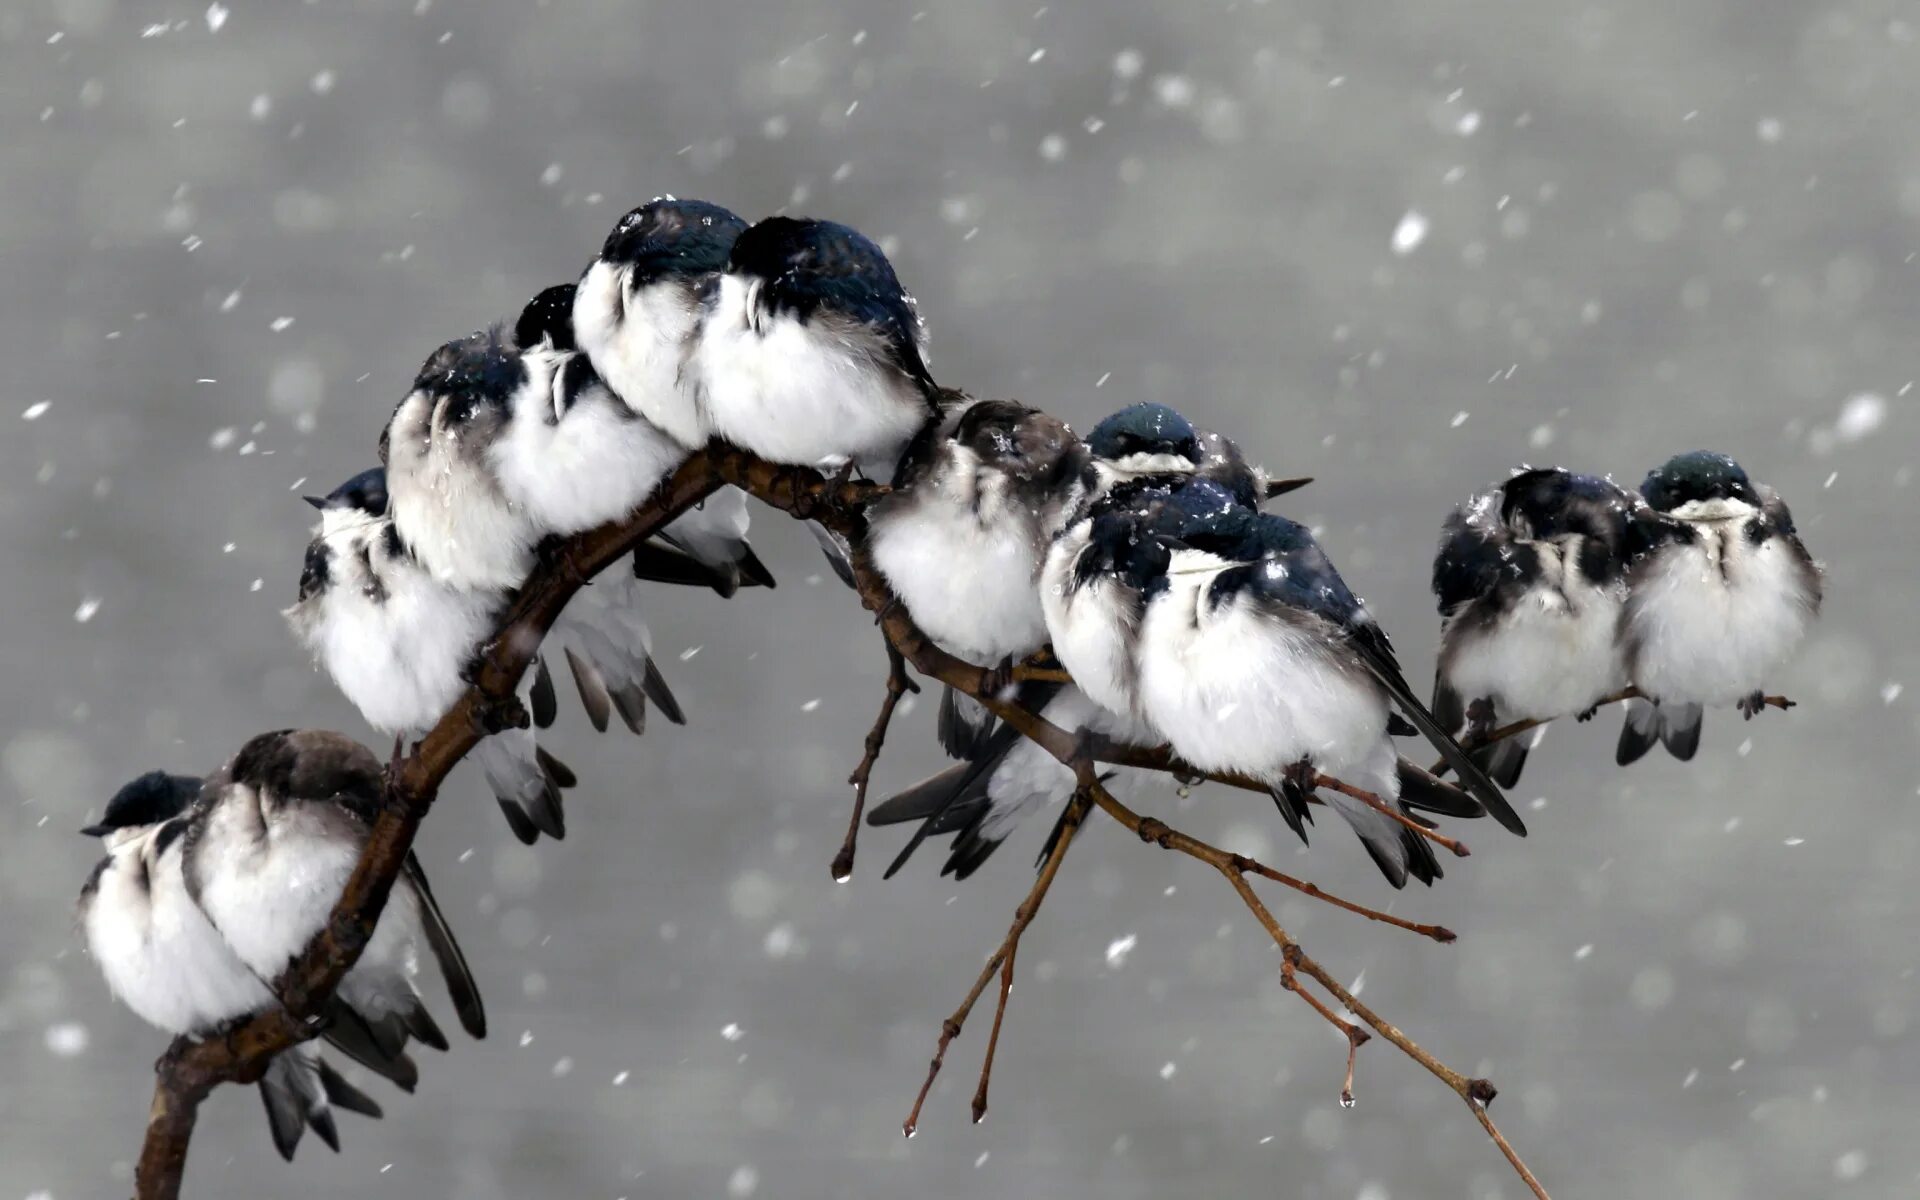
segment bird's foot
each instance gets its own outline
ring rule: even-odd
[[[1575,718],[1578,723],[1585,723],[1591,721],[1596,715],[1598,711],[1599,705],[1595,704],[1575,714]]]
[[[517,695],[511,694],[499,697],[478,696],[473,706],[472,717],[475,726],[483,735],[492,736],[509,729],[524,729],[532,726],[531,716]]]
[[[1737,706],[1744,719],[1750,720],[1761,712],[1767,705],[1765,692],[1757,690],[1740,699]]]

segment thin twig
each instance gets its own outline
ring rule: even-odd
[[[830,866],[831,876],[837,882],[845,882],[853,872],[860,823],[868,795],[871,773],[877,763],[896,707],[907,692],[919,693],[920,687],[907,674],[905,661],[890,640],[886,644],[889,666],[883,702],[873,725],[866,736],[863,757],[847,781],[854,789],[855,801],[843,843]]]
[[[1010,961],[1022,935],[1037,913],[1091,804],[1085,787],[1076,791],[1061,822],[1060,835],[1026,898],[1017,908],[1007,934],[988,961],[960,1006],[945,1020],[929,1070],[902,1129],[909,1139],[916,1133],[922,1108],[942,1067],[948,1046],[961,1032],[965,1022],[997,971]],[[975,1122],[984,1116],[986,1086],[992,1063],[991,1046],[983,1066],[981,1083],[975,1098]],[[1000,999],[1002,1013],[1011,982],[1010,966],[1006,973]]]

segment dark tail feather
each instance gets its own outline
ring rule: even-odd
[[[1401,838],[1406,854],[1406,873],[1430,887],[1437,879],[1442,878],[1444,873],[1430,842],[1410,829],[1402,829]]]
[[[651,539],[636,547],[633,554],[633,572],[636,577],[643,580],[677,586],[709,587],[724,598],[732,596],[739,585],[737,571],[708,564],[681,549]]]
[[[992,713],[973,698],[948,687],[944,688],[936,722],[937,733],[943,747],[951,757],[969,761],[978,757],[990,743],[997,722]]]
[[[271,1136],[276,1150],[289,1163],[309,1123],[316,1115],[316,1101],[324,1103],[317,1081],[301,1077],[307,1068],[298,1051],[286,1051],[269,1063],[258,1085],[269,1123]],[[315,1124],[316,1130],[326,1127],[320,1134],[334,1149],[338,1150],[338,1139],[329,1119]]]
[[[542,747],[536,745],[535,752],[537,761],[548,780],[557,788],[570,789],[576,786],[578,781],[574,772],[563,762],[548,752]]]
[[[1623,767],[1639,760],[1659,741],[1662,720],[1658,707],[1642,698],[1629,701],[1616,751],[1616,763]]]
[[[993,854],[1005,839],[990,839],[982,836],[977,827],[966,830],[955,841],[950,855],[942,869],[942,876],[951,875],[957,882],[970,878]],[[1057,826],[1040,861],[1050,854],[1053,842],[1058,836]]]
[[[1674,758],[1688,762],[1696,754],[1700,741],[1703,719],[1703,706],[1696,704],[1660,706],[1660,739]]]
[[[610,689],[611,699],[624,724],[636,735],[644,734],[646,726],[646,697],[644,692],[635,686]]]
[[[744,584],[750,586],[761,586],[771,589],[777,586],[775,577],[744,539],[738,543],[738,555],[736,563]]]
[[[405,1092],[413,1092],[418,1082],[418,1067],[404,1051],[404,1034],[397,1039],[376,1031],[361,1014],[335,997],[328,1005],[328,1023],[324,1034],[325,1040],[353,1061],[391,1082]]]
[[[581,701],[596,731],[604,733],[609,727],[612,710],[612,702],[604,681],[593,666],[568,647],[563,649]]]
[[[1503,739],[1473,753],[1475,757],[1495,782],[1503,788],[1511,788],[1517,785],[1530,751],[1530,735],[1522,734]]]
[[[1369,839],[1363,837],[1359,839],[1366,851],[1394,889],[1404,888],[1408,872],[1400,863]],[[1420,840],[1409,831],[1405,831],[1404,836]]]
[[[1419,732],[1418,728],[1407,721],[1396,713],[1389,712],[1387,732],[1390,737],[1407,737],[1418,736]]]
[[[1370,647],[1356,645],[1373,674],[1386,688],[1404,714],[1442,754],[1466,788],[1501,825],[1518,836],[1526,836],[1525,824],[1496,785],[1459,745],[1448,731],[1442,728],[1420,700],[1414,696],[1395,666]]]
[[[919,811],[927,814],[908,842],[883,874],[883,878],[892,878],[927,837],[957,828],[951,816],[955,809],[976,800],[984,802],[984,790],[992,774],[1020,736],[1009,727],[1003,727],[993,734],[978,757],[940,774],[893,798],[881,806],[884,811],[892,804],[895,811]]]
[[[849,589],[858,589],[851,563],[851,550],[846,541],[817,522],[809,521],[805,524],[815,538],[834,572]]]
[[[557,716],[557,700],[551,675],[543,655],[535,657],[534,676],[530,694],[532,720],[536,728],[544,729],[551,727]]]
[[[444,1053],[450,1049],[450,1043],[420,998],[415,996],[413,1006],[400,1014],[410,1036],[430,1048]]]
[[[915,821],[923,821],[938,814],[951,803],[961,783],[974,768],[974,763],[957,763],[869,808],[865,818],[867,824],[876,827]]]
[[[474,1038],[484,1038],[486,1031],[485,1010],[477,984],[452,932],[434,898],[417,858],[409,851],[405,870],[418,898],[423,924],[431,951],[439,965],[463,1028]]]
[[[1478,800],[1461,789],[1432,775],[1417,765],[1401,759],[1398,765],[1401,803],[1407,808],[1460,819],[1477,819],[1487,814]]]
[[[683,726],[687,723],[683,710],[650,656],[646,662],[641,686],[647,698],[651,700],[671,723]]]
[[[334,1107],[374,1119],[383,1118],[383,1110],[373,1099],[355,1087],[335,1070],[324,1058],[318,1058],[317,1064],[320,1083],[329,1102]]]
[[[1284,781],[1277,787],[1269,790],[1278,810],[1288,825],[1299,837],[1304,845],[1309,843],[1305,825],[1312,821],[1306,795],[1292,782]]]
[[[540,831],[528,818],[518,803],[512,799],[496,796],[497,802],[503,815],[510,826],[510,832],[522,845],[532,845],[539,841]]]

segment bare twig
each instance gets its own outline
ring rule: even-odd
[[[837,882],[843,882],[851,877],[854,865],[858,834],[870,784],[871,773],[878,761],[892,717],[902,697],[909,691],[918,693],[921,689],[907,674],[905,661],[890,640],[886,644],[889,666],[884,698],[876,719],[865,740],[863,757],[847,781],[854,788],[855,802],[843,843],[831,865],[831,876]]]
[[[1075,792],[1062,823],[1060,835],[1024,901],[1017,908],[1007,934],[988,961],[960,1006],[945,1020],[930,1067],[902,1129],[909,1139],[916,1133],[922,1108],[944,1062],[945,1053],[998,970],[1003,978],[993,1038],[983,1064],[981,1079],[974,1101],[974,1119],[977,1123],[984,1115],[993,1051],[1011,985],[1013,956],[1021,936],[1037,914],[1091,802],[1085,788]]]

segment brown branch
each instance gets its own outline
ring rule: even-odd
[[[1414,820],[1382,800],[1375,794],[1323,773],[1315,775],[1314,784],[1346,795],[1357,800],[1406,828],[1461,857],[1470,856],[1470,851],[1465,844],[1442,834]]]
[[[1472,752],[1549,724],[1556,718],[1518,720],[1484,733],[1460,739],[1462,749]],[[1583,715],[1582,720],[1600,708],[1641,697],[1640,689],[1631,686],[1596,700]],[[1785,711],[1797,706],[1796,702],[1782,695],[1766,695],[1761,699],[1765,706]],[[1427,770],[1436,777],[1444,775],[1450,768],[1450,764],[1442,758]]]
[[[1060,834],[1026,898],[1017,908],[1007,934],[988,961],[960,1006],[945,1020],[929,1070],[903,1126],[903,1134],[910,1139],[916,1133],[922,1108],[944,1063],[945,1053],[998,970],[1003,978],[994,1028],[974,1102],[974,1122],[983,1119],[994,1048],[1011,985],[1013,956],[1021,936],[1037,914],[1091,802],[1084,788],[1076,791],[1061,822]]]
[[[514,690],[547,631],[577,589],[671,519],[725,483],[738,486],[772,507],[821,524],[853,542],[857,591],[883,628],[891,650],[888,701],[868,738],[868,758],[856,772],[856,825],[867,782],[901,689],[900,657],[923,674],[975,697],[1004,721],[1074,770],[1078,785],[1054,847],[1002,942],[959,1009],[947,1019],[925,1083],[904,1128],[910,1136],[946,1052],[998,969],[1002,977],[995,1023],[974,1103],[976,1121],[984,1114],[993,1056],[1009,995],[1017,943],[1035,916],[1085,815],[1095,805],[1140,837],[1209,863],[1222,872],[1285,955],[1285,980],[1322,1015],[1348,1033],[1350,1095],[1353,1055],[1368,1032],[1343,1020],[1299,986],[1295,973],[1308,975],[1374,1032],[1400,1048],[1463,1097],[1529,1187],[1544,1200],[1545,1194],[1486,1113],[1493,1086],[1455,1073],[1348,993],[1288,937],[1246,881],[1247,874],[1268,878],[1349,911],[1445,942],[1454,936],[1439,926],[1419,926],[1331,896],[1314,886],[1187,836],[1118,802],[1099,784],[1095,762],[1078,737],[1001,698],[987,687],[995,673],[959,661],[932,644],[893,599],[865,556],[863,506],[886,490],[875,485],[822,478],[813,471],[767,464],[717,443],[691,458],[629,518],[571,538],[543,558],[483,653],[473,687],[389,773],[387,802],[327,925],[275,985],[282,1005],[255,1016],[221,1038],[177,1041],[156,1066],[156,1091],[136,1176],[136,1200],[177,1197],[199,1105],[218,1083],[256,1081],[274,1055],[320,1032],[313,1018],[366,945],[420,825],[446,775],[483,735],[488,719],[511,709]],[[1139,764],[1177,772],[1180,766],[1163,751],[1130,751]],[[1052,679],[1051,664],[1029,663],[1014,670]],[[1217,775],[1222,782],[1266,792],[1259,782]]]
[[[869,484],[825,481],[813,471],[767,464],[731,447],[716,444],[693,456],[628,518],[572,537],[542,559],[482,654],[474,685],[389,774],[387,797],[354,870],[325,927],[274,985],[281,1005],[252,1017],[222,1038],[178,1039],[156,1066],[156,1087],[143,1146],[135,1171],[137,1200],[170,1200],[179,1194],[199,1104],[221,1082],[255,1082],[273,1056],[321,1032],[314,1018],[365,947],[441,782],[482,736],[487,716],[507,705],[541,641],[577,589],[652,533],[727,482],[787,510],[826,515],[854,512],[880,490]]]
[[[918,693],[921,689],[907,674],[905,661],[890,640],[885,643],[889,662],[889,671],[882,705],[874,723],[866,737],[863,757],[847,781],[854,788],[855,800],[846,835],[830,867],[831,877],[837,882],[844,882],[852,876],[861,818],[868,795],[871,773],[878,761],[891,720],[902,697],[909,691]]]

